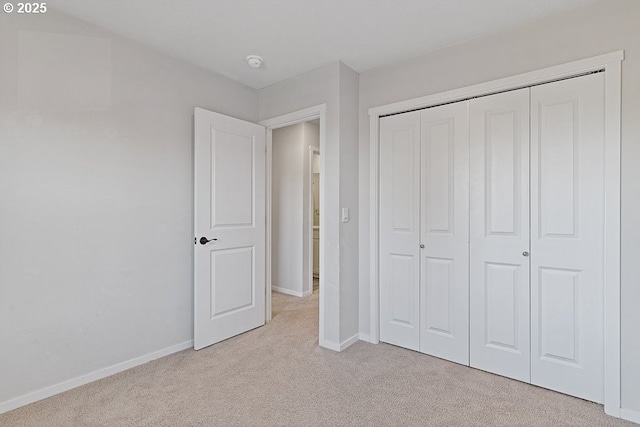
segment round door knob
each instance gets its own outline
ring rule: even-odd
[[[529,255],[529,252],[525,251],[521,254],[526,257],[530,256]]]
[[[420,244],[420,248],[423,249],[425,248],[425,245],[424,244]]]

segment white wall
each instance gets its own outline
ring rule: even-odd
[[[272,286],[274,290],[301,296],[310,294],[312,286],[308,279],[309,267],[309,218],[308,202],[310,197],[308,188],[309,180],[308,172],[309,168],[309,145],[317,146],[319,139],[319,129],[317,125],[306,122],[274,130],[272,137]]]
[[[258,92],[51,10],[46,15],[32,16],[0,13],[0,406],[11,399],[131,359],[178,344],[188,343],[192,338],[193,309],[192,282],[193,215],[192,208],[192,122],[193,108],[197,106],[256,122]]]
[[[358,301],[353,301],[352,295],[357,295],[357,263],[347,264],[348,257],[340,252],[346,247],[350,247],[349,251],[357,250],[357,236],[347,233],[353,229],[357,230],[358,216],[354,216],[347,227],[340,224],[340,207],[347,207],[357,211],[357,195],[341,175],[342,167],[350,164],[353,170],[346,176],[352,179],[352,172],[357,170],[357,164],[347,145],[356,145],[357,139],[353,138],[351,127],[356,125],[355,115],[357,111],[350,101],[357,90],[357,74],[343,64],[336,62],[260,90],[259,95],[259,119],[264,120],[304,109],[315,105],[326,104],[326,143],[324,147],[320,147],[325,167],[323,174],[324,192],[327,196],[322,207],[324,215],[321,219],[324,242],[321,243],[325,250],[321,278],[325,323],[322,336],[319,337],[320,345],[336,348],[358,333],[357,326]],[[352,120],[350,124],[341,124],[342,116]],[[350,154],[345,161],[341,162],[341,157],[345,152]],[[351,205],[341,206],[341,203],[354,203]],[[347,296],[346,300],[340,301],[342,296]],[[348,327],[343,329],[343,320]],[[347,111],[351,107],[353,112]]]
[[[367,110],[371,107],[440,92],[614,51],[624,49],[626,58],[622,70],[622,362],[622,407],[640,411],[640,340],[637,332],[640,321],[640,262],[640,172],[640,55],[640,2],[636,0],[606,0],[542,19],[520,28],[452,46],[402,63],[360,74],[359,122],[360,126],[360,207],[362,214],[360,224],[360,332],[369,334],[369,122]]]

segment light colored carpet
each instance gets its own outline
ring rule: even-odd
[[[313,425],[440,426],[451,425],[620,426],[632,424],[605,415],[602,406],[385,344],[374,345],[358,342],[343,352],[337,353],[318,347],[318,292],[310,298],[299,298],[273,293],[274,320],[267,325],[200,351],[187,350],[13,411],[0,416],[0,425],[69,426],[196,426],[265,425],[300,426]]]

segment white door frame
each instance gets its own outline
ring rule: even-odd
[[[309,227],[305,231],[308,235],[308,267],[309,271],[307,281],[309,283],[311,294],[313,294],[313,261],[314,257],[313,248],[314,207],[313,182],[313,160],[314,154],[320,155],[320,151],[319,147],[309,145],[308,150],[308,186],[306,190],[308,195],[308,211]]]
[[[601,70],[605,71],[605,222],[604,275],[605,286],[604,317],[605,351],[604,405],[606,413],[617,417],[621,416],[620,399],[620,154],[621,62],[624,58],[624,50],[606,54],[449,91],[385,105],[369,109],[370,123],[370,326],[371,343],[379,343],[379,121],[381,116],[409,111],[470,98],[539,84]]]
[[[271,247],[272,235],[271,231],[272,221],[272,143],[272,130],[316,119],[320,119],[319,130],[319,151],[324,152],[326,133],[326,104],[322,104],[262,121],[258,123],[266,128],[266,145],[267,153],[266,160],[267,164],[266,171],[266,198],[267,202],[266,213],[266,322],[270,321],[272,317],[271,292],[272,287],[271,278]],[[324,305],[325,297],[324,292],[323,277],[325,253],[324,246],[320,245],[320,280],[319,303],[319,336],[324,337]],[[320,240],[324,242],[324,187],[324,175],[325,166],[324,158],[320,157]]]

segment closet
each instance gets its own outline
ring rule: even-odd
[[[382,341],[601,403],[604,395],[604,263],[604,73],[596,73],[380,118],[380,206],[379,217],[380,337]]]

